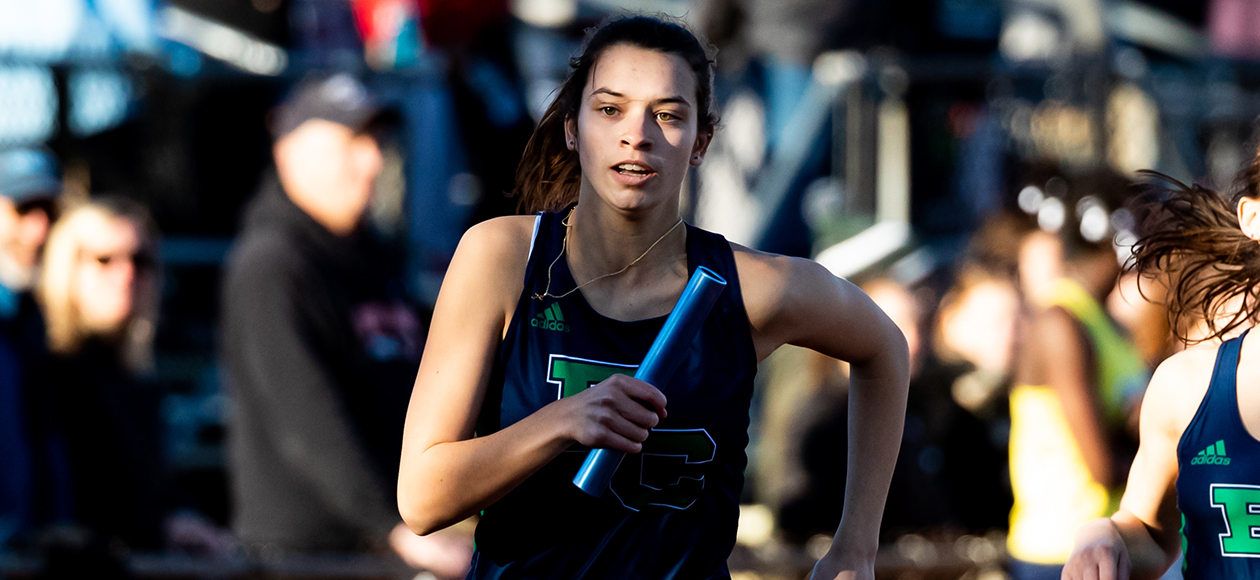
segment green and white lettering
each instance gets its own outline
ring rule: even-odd
[[[550,355],[547,381],[558,386],[557,399],[574,395],[617,374],[632,376],[637,369],[637,365],[623,365],[560,355]]]
[[[614,477],[610,488],[626,508],[637,511],[651,505],[683,510],[691,506],[699,496],[705,485],[704,465],[713,461],[717,446],[705,429],[686,429],[680,430],[654,429],[644,443],[642,452],[636,455],[627,455]]]
[[[693,504],[704,487],[704,464],[712,462],[716,453],[716,444],[705,429],[654,429],[644,443],[641,454],[626,455],[609,488],[625,507],[637,511],[652,505],[685,510]],[[557,385],[557,399],[572,396],[617,374],[632,375],[637,369],[637,365],[624,365],[560,355],[550,355],[547,382]]]
[[[1226,533],[1220,534],[1221,554],[1227,557],[1260,557],[1260,486],[1235,484],[1212,484],[1210,488],[1211,506],[1221,509],[1225,520]]]

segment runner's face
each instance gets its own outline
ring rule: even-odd
[[[577,118],[566,123],[566,141],[578,152],[582,170],[582,192],[586,194],[593,191],[614,207],[627,210],[666,202],[676,204],[681,185],[689,167],[700,165],[710,136],[698,131],[697,79],[684,60],[675,55],[627,45],[614,45],[603,52],[590,71]]]

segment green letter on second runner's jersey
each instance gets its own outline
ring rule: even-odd
[[[1260,557],[1260,518],[1260,486],[1243,485],[1211,484],[1211,505],[1222,510],[1225,520],[1227,532],[1220,535],[1222,556],[1243,557]]]

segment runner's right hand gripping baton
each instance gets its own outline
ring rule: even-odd
[[[635,378],[658,387],[663,387],[688,353],[689,347],[727,283],[723,278],[705,267],[697,267],[672,311],[635,374]],[[594,449],[590,453],[572,482],[590,496],[600,497],[608,486],[625,453],[621,451],[608,449]]]

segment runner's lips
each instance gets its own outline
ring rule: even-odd
[[[629,173],[643,175],[652,174],[656,173],[655,169],[645,162],[641,161],[627,160],[611,165],[611,169],[620,173]]]
[[[614,180],[621,185],[629,187],[638,187],[643,186],[658,174],[648,166],[641,163],[635,163],[629,164],[623,163],[615,165],[610,168]]]
[[[626,186],[639,186],[644,184],[657,174],[655,170],[649,165],[641,161],[624,161],[609,167],[613,174],[614,179],[619,183]]]

